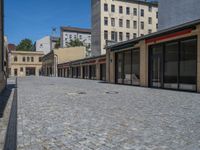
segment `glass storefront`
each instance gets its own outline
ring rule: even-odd
[[[135,85],[139,85],[140,79],[140,56],[139,49],[135,49],[133,50],[129,50],[124,52],[116,53],[116,83],[121,84]]]
[[[96,65],[90,65],[89,68],[89,75],[90,73],[89,78],[90,79],[96,79]]]
[[[83,78],[85,79],[89,79],[89,68],[86,64],[86,66],[83,66]]]
[[[150,73],[150,86],[153,87],[161,88],[174,89],[186,90],[191,91],[196,91],[197,87],[197,41],[196,36],[195,38],[183,39],[173,42],[161,43],[163,44],[155,45],[150,47],[150,69],[149,67]]]

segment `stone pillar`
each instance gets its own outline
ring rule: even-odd
[[[115,83],[115,53],[114,52],[110,52],[110,67],[109,65],[110,71],[110,83]]]
[[[83,67],[84,66],[80,65],[81,77],[79,78],[83,79]]]
[[[148,85],[148,46],[146,46],[146,44],[144,40],[140,42],[140,86],[142,86],[147,87]]]
[[[96,80],[100,80],[100,64],[98,62],[96,65]]]
[[[106,53],[106,81],[109,82],[110,82],[110,77],[109,79],[110,75],[110,50],[107,50]]]

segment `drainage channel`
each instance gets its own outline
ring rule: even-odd
[[[7,129],[6,137],[4,146],[4,150],[16,150],[17,148],[17,78],[16,81],[16,88],[14,90],[13,100],[11,109],[9,121]]]

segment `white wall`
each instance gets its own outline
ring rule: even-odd
[[[46,54],[49,53],[51,51],[50,36],[47,36],[41,39],[36,41],[36,51],[43,51],[45,55]]]
[[[62,35],[61,39],[62,37],[62,47],[67,47],[67,43],[71,42],[69,41],[71,40],[75,40],[76,38],[83,42],[87,45],[89,45],[87,44],[91,45],[91,34],[82,33],[74,32],[69,32],[65,31],[60,35]],[[82,38],[79,37],[81,36]]]

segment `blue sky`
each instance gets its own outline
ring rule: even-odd
[[[79,27],[90,28],[91,24],[91,7],[90,0],[5,0],[5,35],[7,36],[10,43],[19,44],[20,40],[25,38],[29,38],[34,41],[46,35],[50,35],[52,27],[56,27],[58,35],[60,31],[60,26],[74,26]]]

